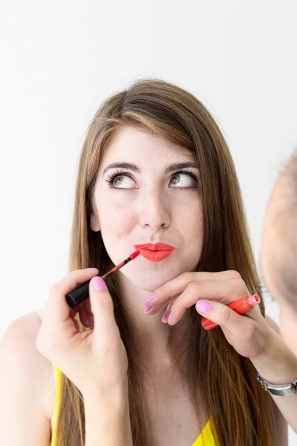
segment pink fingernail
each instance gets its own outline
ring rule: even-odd
[[[144,312],[149,312],[147,311],[151,310],[151,307],[147,306],[144,308]]]
[[[212,306],[210,302],[200,299],[196,304],[196,310],[200,313],[208,314],[211,310]]]
[[[97,270],[97,268],[93,268],[92,267],[88,268],[85,268],[85,270]]]
[[[148,295],[144,301],[146,303],[150,302],[154,297],[156,295],[153,293],[149,295],[149,297]]]
[[[167,322],[168,314],[167,310],[163,315],[162,317],[162,321]]]
[[[86,325],[89,327],[92,323],[92,318],[89,314],[86,319]]]
[[[101,291],[106,290],[106,286],[104,280],[100,277],[97,276],[92,279],[92,284],[95,290],[97,291]]]
[[[173,317],[171,311],[168,317],[168,324],[171,324],[172,323],[172,319]]]

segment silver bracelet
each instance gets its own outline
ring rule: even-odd
[[[271,383],[266,380],[257,372],[256,375],[257,380],[258,380],[264,389],[274,395],[281,396],[291,396],[296,394],[297,384],[297,379],[296,379],[290,383],[281,385],[280,384],[276,385]]]

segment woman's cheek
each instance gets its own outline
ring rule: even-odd
[[[109,196],[108,193],[104,200],[99,203],[97,207],[100,224],[100,227],[106,229],[110,228],[117,229],[116,233],[117,232],[124,228],[131,218],[131,202],[127,201],[127,198],[125,193],[118,191],[115,195]]]
[[[110,207],[108,207],[99,209],[99,218],[102,238],[106,249],[111,259],[115,263],[120,262],[131,253],[126,251],[130,249],[130,245],[127,246],[127,239],[131,234],[134,224],[134,218],[132,213],[128,206]]]

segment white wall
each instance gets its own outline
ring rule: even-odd
[[[141,77],[157,77],[173,82],[197,95],[216,117],[229,143],[236,165],[244,197],[255,255],[259,258],[261,225],[265,205],[270,189],[280,167],[297,143],[297,52],[296,1],[251,0],[247,2],[186,0],[114,1],[48,1],[2,0],[0,6],[0,90],[1,131],[0,136],[0,262],[1,287],[0,338],[11,320],[42,306],[46,300],[49,286],[66,274],[74,186],[79,153],[88,123],[103,98]],[[268,311],[277,319],[276,305],[268,305]]]

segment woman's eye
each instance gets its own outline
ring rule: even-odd
[[[129,176],[125,175],[119,175],[115,177],[112,183],[113,187],[117,188],[126,189],[133,188],[134,186],[134,181]]]
[[[185,188],[189,188],[194,187],[198,184],[197,183],[191,175],[187,173],[177,173],[173,175],[170,180],[170,186],[172,187]]]

